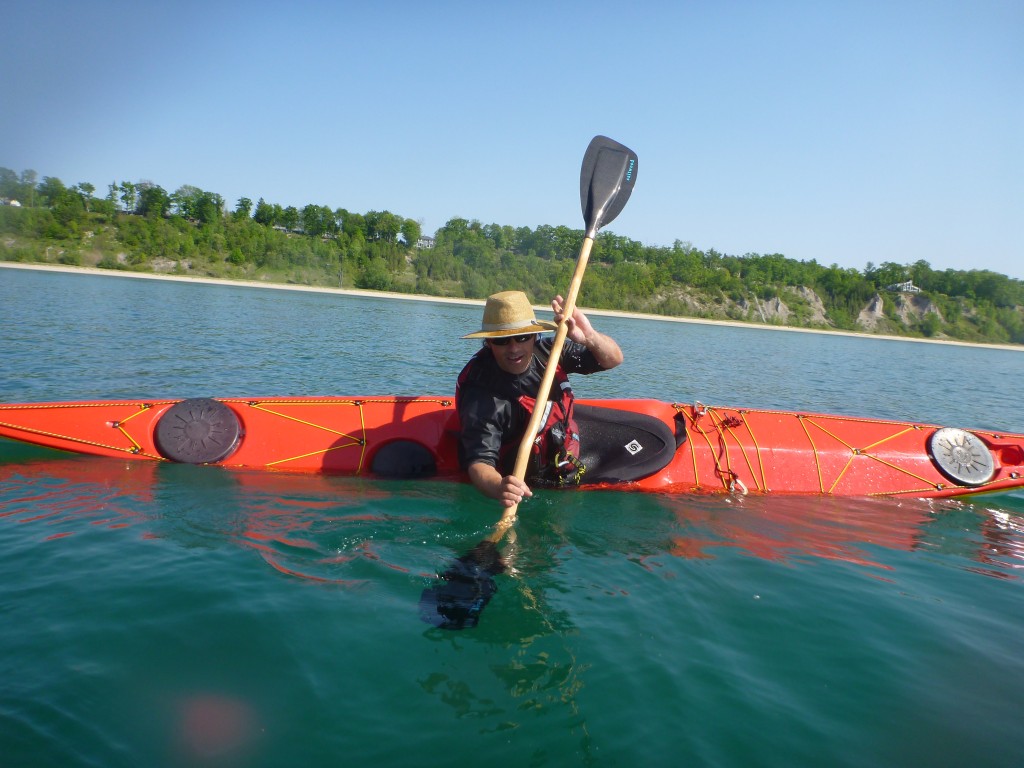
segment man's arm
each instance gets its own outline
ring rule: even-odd
[[[573,314],[567,321],[568,331],[567,338],[586,346],[603,369],[607,370],[615,367],[623,362],[623,354],[617,342],[609,336],[596,331],[584,313],[578,308],[574,308]],[[555,322],[560,323],[563,317],[564,298],[558,295],[552,302],[552,308],[555,314]]]

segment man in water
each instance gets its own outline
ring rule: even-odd
[[[462,338],[484,338],[484,344],[460,373],[456,389],[456,404],[461,423],[459,462],[479,491],[511,508],[533,494],[527,483],[510,474],[517,450],[531,416],[554,340],[539,337],[539,333],[555,330],[563,318],[564,299],[558,295],[552,302],[556,323],[537,320],[526,294],[519,291],[502,291],[487,298],[481,329]],[[534,444],[527,476],[531,483],[561,485],[578,483],[585,469],[580,461],[580,440],[573,414],[573,398],[566,374],[572,373],[588,374],[617,367],[624,359],[620,348],[612,338],[595,330],[586,315],[576,307],[567,321],[567,335],[546,406],[548,410]]]

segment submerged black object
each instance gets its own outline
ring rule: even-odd
[[[200,464],[215,463],[231,455],[237,449],[241,436],[241,427],[235,413],[222,402],[209,398],[192,398],[176,403],[161,416],[155,431],[155,440],[158,451],[164,458],[181,463]]]
[[[443,573],[439,575],[440,582],[423,590],[419,604],[421,620],[444,629],[462,629],[476,626],[483,608],[498,589],[494,576],[507,570],[495,543],[485,540],[480,542],[470,551],[458,559]]]

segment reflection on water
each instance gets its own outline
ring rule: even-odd
[[[1024,569],[1024,515],[1015,515],[1003,510],[995,509],[985,509],[986,519],[982,526],[982,533],[987,546],[981,554],[979,561],[994,568],[1017,570]]]
[[[404,575],[430,576],[423,572],[416,574],[408,555],[417,535],[429,526],[443,526],[446,519],[430,514],[409,514],[399,510],[387,511],[396,504],[396,495],[384,485],[351,478],[241,473],[234,476],[238,482],[238,502],[246,511],[241,526],[232,534],[236,542],[259,553],[266,562],[281,573],[320,582],[354,586],[374,577],[382,567]]]
[[[0,463],[0,521],[42,526],[47,540],[66,538],[91,527],[124,528],[136,523],[142,518],[141,510],[152,504],[155,465],[145,462],[123,462],[74,458],[18,464]]]
[[[143,526],[142,537],[167,536],[189,546],[232,542],[255,552],[280,573],[314,581],[352,586],[377,576],[382,568],[415,578],[431,579],[456,550],[486,531],[487,516],[471,522],[471,529],[451,515],[451,496],[473,491],[446,482],[410,484],[369,481],[358,478],[227,471],[213,468],[73,457],[0,465],[2,490],[0,521],[40,527],[44,541],[65,538],[90,529]],[[513,570],[539,582],[537,593],[520,586],[520,602],[562,629],[558,614],[542,605],[546,579],[557,578],[560,546],[596,552],[620,551],[648,567],[661,563],[664,555],[694,560],[715,558],[717,549],[728,547],[768,561],[834,560],[882,570],[890,568],[881,551],[934,552],[958,557],[979,574],[1014,579],[1024,566],[1024,506],[1015,495],[1001,495],[1002,505],[945,500],[842,499],[811,497],[714,497],[602,493],[598,496],[615,504],[594,505],[602,527],[592,529],[595,514],[587,513],[586,524],[567,533],[572,518],[549,511],[587,505],[584,494],[547,493],[549,510],[541,510],[513,546],[506,540],[505,551]],[[671,525],[652,513],[652,508],[670,513]],[[603,519],[599,509],[610,506],[616,513]]]
[[[839,561],[884,570],[891,569],[880,552],[887,550],[907,552],[943,550],[976,565],[961,565],[984,575],[1010,579],[1024,564],[1024,514],[1006,509],[989,508],[958,500],[796,498],[750,496],[708,501],[685,497],[665,498],[661,501],[673,514],[680,531],[671,537],[670,554],[687,559],[713,559],[717,547],[731,547],[762,559],[780,562],[814,559]]]

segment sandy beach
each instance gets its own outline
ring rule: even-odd
[[[0,268],[44,271],[181,282],[216,285],[230,285],[242,287],[393,299],[411,301],[445,303],[469,306],[483,306],[484,300],[455,298],[353,289],[332,288],[278,283],[137,272],[57,265],[15,263],[0,261]],[[943,339],[928,339],[888,335],[870,334],[847,331],[799,328],[732,321],[677,317],[581,307],[590,315],[606,316],[662,322],[713,325],[759,330],[817,334],[909,342],[986,348],[1022,352],[1024,345],[982,344]],[[537,305],[536,309],[542,311],[551,309],[546,305]]]

